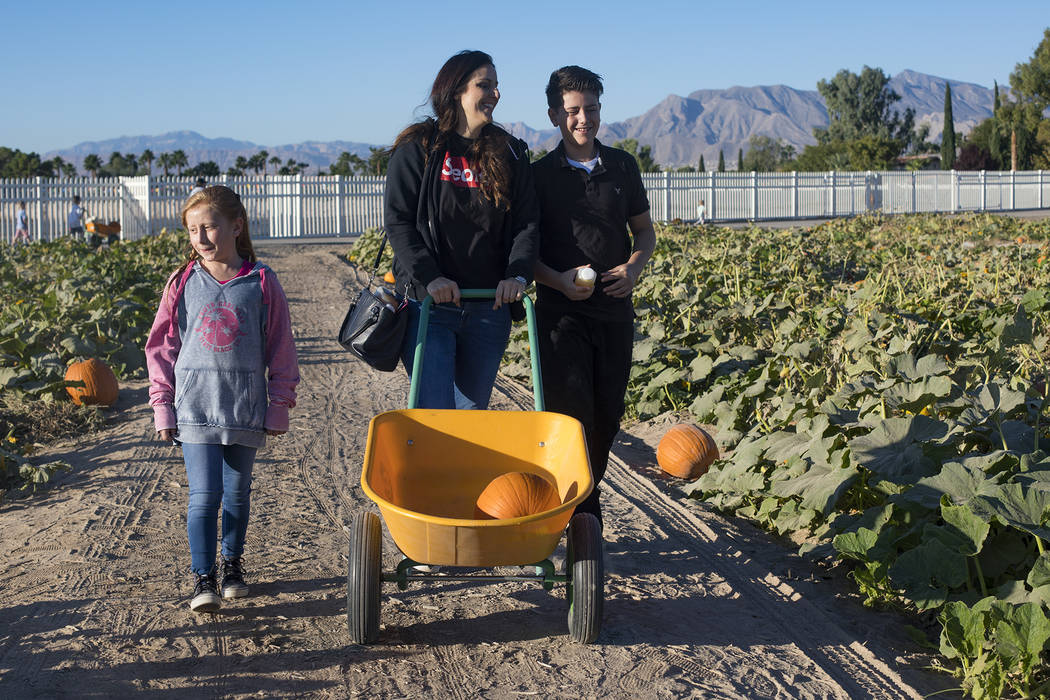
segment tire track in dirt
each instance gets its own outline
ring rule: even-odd
[[[767,621],[773,621],[801,652],[833,680],[844,697],[861,697],[917,700],[922,697],[873,653],[831,620],[789,585],[749,558],[729,540],[727,533],[714,531],[685,507],[672,500],[650,481],[632,471],[622,460],[612,455],[605,481],[617,495],[626,499],[655,522],[665,522],[664,533],[672,543],[680,543],[699,559],[700,569],[720,572],[738,594],[745,596],[764,613]],[[782,610],[786,604],[802,610],[792,615],[790,624],[780,622]]]

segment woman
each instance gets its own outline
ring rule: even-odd
[[[407,285],[409,321],[401,358],[411,374],[422,298],[429,294],[434,299],[419,387],[418,408],[486,409],[510,330],[510,305],[520,301],[531,276],[538,250],[538,212],[526,144],[492,123],[492,113],[500,97],[496,73],[491,57],[482,51],[462,51],[446,61],[434,81],[429,98],[435,115],[408,127],[396,139],[388,168],[385,198],[385,227],[395,255],[394,272],[399,288]],[[474,288],[495,289],[495,300],[462,300],[460,290]]]

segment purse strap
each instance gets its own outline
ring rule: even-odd
[[[387,242],[387,234],[385,230],[384,231],[383,237],[372,269],[366,287],[371,288],[374,279],[378,272],[380,264]]]

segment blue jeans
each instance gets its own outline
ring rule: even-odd
[[[493,300],[461,300],[461,307],[448,304],[431,306],[425,351],[421,372],[417,408],[486,409],[509,337],[511,321],[507,304],[496,310],[492,310]],[[410,313],[401,358],[411,378],[416,341],[421,311],[421,302],[410,300],[406,310]]]
[[[249,515],[253,464],[257,448],[240,445],[203,444],[183,443],[182,447],[189,485],[189,502],[187,514],[187,527],[192,569],[197,574],[206,575],[214,571],[217,545],[217,512],[221,502],[223,512],[222,523],[222,555],[227,558],[239,558],[243,551]]]

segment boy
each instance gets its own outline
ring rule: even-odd
[[[67,222],[70,234],[74,239],[85,239],[85,234],[83,222],[86,213],[83,207],[80,206],[81,199],[79,195],[74,195],[73,200],[73,204],[67,218]]]
[[[28,220],[26,210],[26,203],[24,200],[18,202],[18,209],[16,213],[16,221],[15,234],[11,245],[16,245],[20,240],[29,245],[30,241],[28,226]]]
[[[595,137],[600,124],[601,76],[578,66],[567,66],[552,72],[546,91],[551,122],[561,130],[562,140],[556,149],[532,165],[541,209],[540,257],[536,266],[538,342],[547,410],[576,417],[584,425],[595,489],[576,511],[593,513],[602,523],[598,485],[607,467],[609,452],[619,430],[632,355],[634,314],[630,295],[655,247],[655,233],[649,211],[649,204],[635,157],[626,152],[601,145]],[[592,286],[576,282],[577,271],[590,267],[599,275]]]

